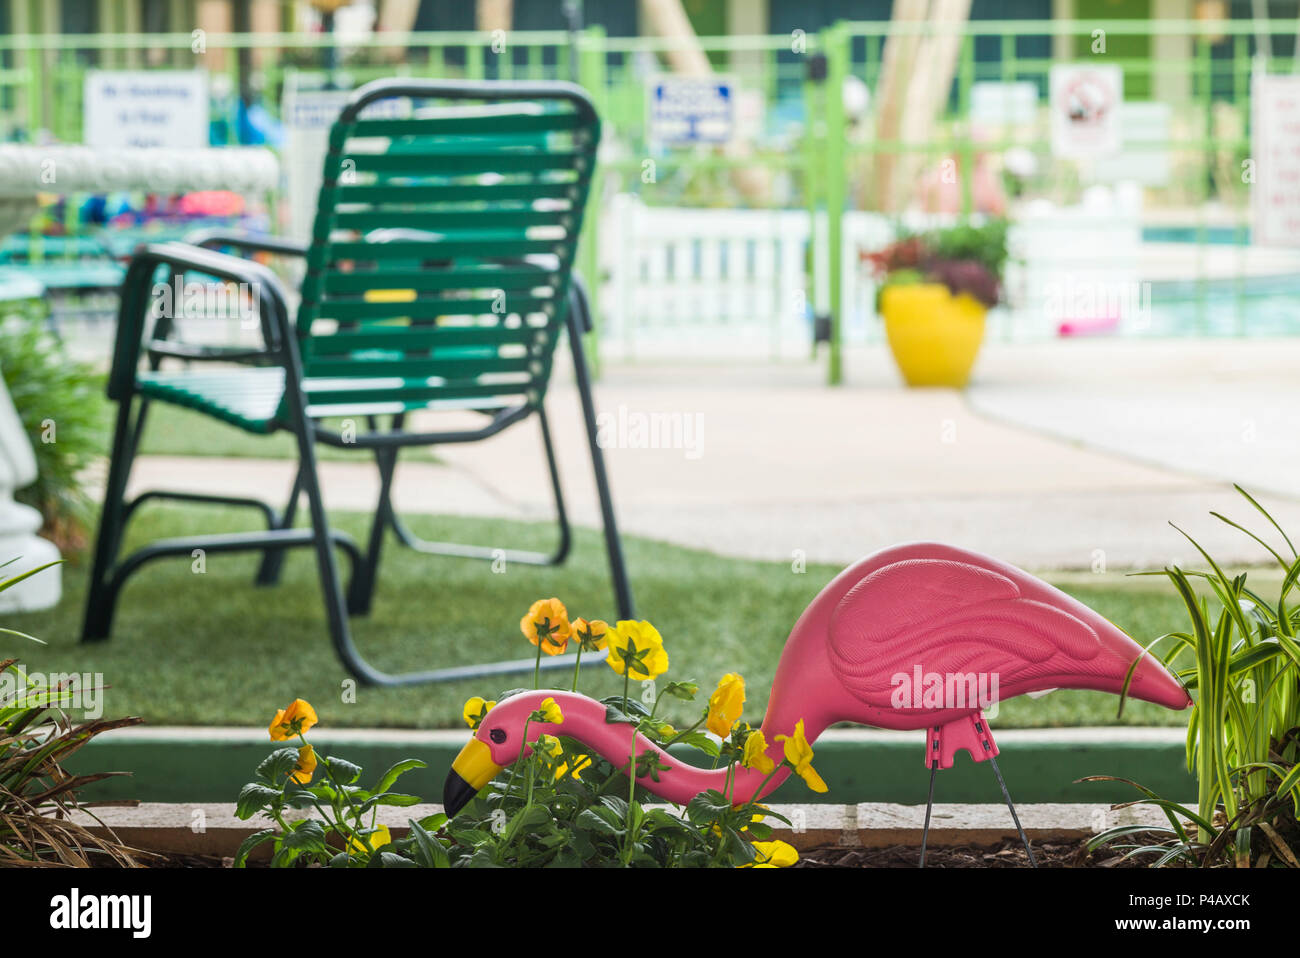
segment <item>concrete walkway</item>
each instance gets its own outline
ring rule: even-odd
[[[1213,509],[1247,520],[1252,512],[1230,487],[1234,479],[1253,486],[1279,519],[1300,533],[1300,501],[1288,496],[1290,477],[1300,476],[1300,448],[1287,428],[1300,344],[1247,342],[1123,343],[1098,341],[988,347],[969,392],[901,389],[883,346],[848,356],[849,384],[833,391],[822,384],[822,365],[794,364],[747,368],[637,365],[607,367],[596,395],[620,522],[629,533],[738,556],[847,562],[884,545],[912,539],[937,539],[985,551],[1029,568],[1112,569],[1159,566],[1172,560],[1192,561],[1193,550],[1166,522],[1175,520],[1228,562],[1260,562],[1263,550],[1207,515]],[[400,511],[545,519],[551,507],[537,428],[525,423],[487,442],[438,450],[442,462],[399,465],[394,500]],[[289,461],[143,457],[133,478],[136,489],[161,485],[283,498],[293,476]],[[596,501],[575,389],[564,369],[547,397],[572,516],[578,524],[598,525]],[[357,463],[322,464],[327,503],[333,509],[370,510],[378,493],[375,468],[359,457]]]

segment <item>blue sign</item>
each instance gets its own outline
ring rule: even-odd
[[[664,76],[653,79],[650,84],[648,106],[648,130],[650,139],[662,143],[726,143],[734,137],[736,88],[732,79],[720,77],[688,77]]]

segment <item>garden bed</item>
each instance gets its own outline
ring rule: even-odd
[[[772,835],[796,847],[809,866],[892,867],[917,865],[925,807],[866,802],[859,805],[802,804],[774,805],[773,809],[796,825],[795,829],[777,828]],[[96,810],[101,826],[86,816],[78,819],[100,835],[111,829],[126,845],[158,854],[160,867],[220,867],[235,854],[241,842],[264,824],[236,819],[234,804],[143,803],[134,807],[109,807]],[[943,867],[1002,867],[1027,864],[1005,804],[937,804],[933,811],[927,864]],[[1107,867],[1111,852],[1094,859],[1081,858],[1084,843],[1102,827],[1165,821],[1158,809],[1130,808],[1116,812],[1106,805],[1088,804],[1032,803],[1018,806],[1018,813],[1036,852],[1051,866],[1096,865]],[[441,812],[441,806],[429,804],[402,808],[380,808],[379,822],[390,826],[395,838],[405,834],[406,820]],[[270,856],[265,846],[253,854],[249,864],[257,865]]]

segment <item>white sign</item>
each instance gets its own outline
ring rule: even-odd
[[[1255,182],[1250,186],[1252,219],[1252,242],[1260,245],[1300,247],[1300,76],[1269,76],[1256,74],[1252,82],[1252,158]]]
[[[1172,138],[1172,107],[1166,103],[1153,101],[1122,103],[1119,113],[1122,147],[1119,153],[1099,160],[1092,170],[1089,179],[1094,182],[1111,183],[1130,181],[1146,186],[1166,186],[1171,180],[1171,159],[1168,144]]]
[[[203,149],[209,146],[209,106],[207,73],[200,70],[182,71],[88,71],[84,85],[84,143],[97,149],[147,148]]]
[[[1113,155],[1121,148],[1120,108],[1123,102],[1123,71],[1116,65],[1077,65],[1063,64],[1052,66],[1050,73],[1051,137],[1053,154],[1058,157],[1077,159]]]
[[[299,88],[296,76],[291,76],[285,82],[281,113],[286,135],[285,149],[281,152],[285,158],[291,238],[310,241],[319,197],[325,156],[328,150],[330,130],[355,91],[351,90]],[[360,115],[366,119],[398,117],[409,114],[409,101],[387,98],[369,104]]]
[[[730,141],[735,134],[737,89],[733,79],[718,76],[690,77],[664,75],[651,79],[648,90],[648,137],[651,141],[665,144],[724,143]]]
[[[1015,124],[1026,125],[1034,122],[1037,116],[1039,103],[1038,85],[1030,81],[999,82],[987,81],[973,82],[970,91],[970,111],[972,121],[982,124]]]
[[[282,113],[286,136],[284,155],[286,159],[287,187],[291,237],[303,241],[310,241],[321,182],[323,161],[328,148],[329,130],[353,92],[348,90],[303,90],[286,81]]]

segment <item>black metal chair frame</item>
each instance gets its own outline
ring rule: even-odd
[[[413,535],[392,508],[391,489],[397,458],[401,448],[478,441],[537,413],[554,495],[560,540],[551,554],[506,550],[505,561],[554,566],[568,558],[572,539],[549,425],[542,402],[492,411],[489,422],[479,429],[418,433],[403,431],[404,414],[398,414],[388,430],[369,420],[370,431],[346,439],[310,418],[298,345],[283,287],[274,273],[261,264],[210,249],[215,246],[301,256],[304,246],[284,240],[216,232],[198,238],[198,244],[166,243],[140,246],[133,258],[122,287],[117,344],[109,384],[109,397],[119,404],[81,639],[86,642],[108,639],[120,590],[132,574],[154,559],[204,552],[262,551],[263,556],[254,581],[261,586],[278,582],[285,549],[311,546],[315,553],[332,643],[345,668],[365,685],[392,686],[471,679],[532,671],[534,658],[395,674],[379,670],[364,659],[353,642],[348,617],[370,611],[386,528],[391,528],[402,544],[427,554],[486,559],[500,559],[502,552],[488,547],[424,541]],[[125,494],[131,467],[137,454],[150,400],[135,389],[135,372],[143,353],[154,370],[166,359],[275,365],[284,368],[289,421],[275,424],[295,435],[300,466],[284,509],[254,498],[157,490],[146,491],[128,501]],[[263,347],[196,346],[170,339],[170,323],[160,319],[146,344],[143,340],[147,297],[153,278],[162,267],[174,274],[192,271],[257,290]],[[586,291],[575,273],[572,279],[566,327],[596,483],[618,616],[633,618],[634,606],[597,429],[590,373],[583,347],[583,332],[592,328]],[[364,553],[352,538],[330,528],[323,504],[315,443],[373,451],[382,484]],[[124,530],[140,504],[156,499],[217,504],[257,509],[268,527],[263,531],[159,540],[120,559]],[[348,555],[352,573],[346,594],[342,588],[334,547]],[[310,527],[294,527],[300,496],[307,497]],[[544,657],[543,668],[570,668],[573,656]]]

